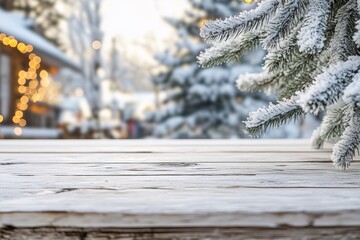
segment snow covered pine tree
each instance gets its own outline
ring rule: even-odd
[[[154,135],[158,137],[179,138],[214,138],[247,137],[243,133],[241,122],[246,119],[248,112],[264,105],[269,99],[259,94],[239,93],[234,87],[234,83],[238,75],[245,72],[260,72],[263,61],[264,51],[259,51],[242,59],[240,64],[220,66],[210,69],[199,68],[196,62],[196,58],[201,51],[205,50],[208,46],[202,42],[199,36],[200,25],[206,19],[214,19],[237,13],[245,8],[249,9],[255,5],[243,3],[237,0],[188,0],[192,7],[183,19],[166,18],[167,22],[177,30],[179,37],[175,51],[167,51],[156,56],[156,58],[166,69],[158,75],[153,77],[153,82],[158,91],[166,94],[165,99],[161,99],[159,110],[149,116],[149,120],[156,124]]]
[[[314,134],[314,145],[320,148],[326,140],[338,140],[333,150],[332,159],[335,166],[341,169],[348,169],[360,143],[360,58],[359,54],[360,38],[360,0],[262,0],[255,9],[241,12],[238,16],[207,22],[201,31],[202,38],[209,43],[213,43],[213,47],[200,54],[199,61],[201,65],[207,67],[230,61],[237,60],[238,56],[260,44],[268,51],[265,61],[264,72],[259,74],[251,74],[240,76],[237,83],[240,90],[253,90],[258,89],[277,92],[280,100],[276,105],[271,104],[267,107],[251,113],[246,123],[247,132],[252,135],[257,136],[269,128],[301,117],[308,113],[318,114],[321,110],[325,112],[325,116],[321,126]]]

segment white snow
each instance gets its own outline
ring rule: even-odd
[[[34,48],[34,52],[38,53],[40,56],[44,57],[43,54],[51,56],[57,62],[71,68],[75,69],[79,69],[80,65],[72,60],[68,57],[55,46],[44,38],[28,28],[31,23],[31,21],[27,19],[22,15],[18,13],[11,13],[0,9],[0,32],[5,33],[6,35],[15,37],[19,41],[23,42],[27,44],[31,44]],[[50,61],[53,59],[49,59]]]

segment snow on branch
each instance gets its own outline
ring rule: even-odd
[[[321,74],[316,77],[315,82],[306,92],[302,94],[298,102],[301,105],[305,112],[311,112],[317,114],[321,110],[325,110],[326,107],[336,102],[343,92],[346,87],[351,83],[354,76],[360,69],[360,57],[354,56],[349,58],[349,60],[332,65]]]
[[[345,89],[343,98],[344,102],[349,103],[354,103],[360,106],[360,73],[358,73],[354,76],[353,81],[346,89]]]
[[[334,35],[331,40],[330,44],[331,62],[333,63],[338,61],[342,61],[346,60],[349,56],[358,54],[356,47],[356,45],[353,40],[352,37],[355,30],[355,23],[357,16],[356,8],[357,4],[356,5],[356,0],[350,0],[339,9],[336,15],[336,24],[335,28]]]
[[[326,40],[325,33],[330,13],[330,7],[333,1],[334,0],[318,0],[314,1],[310,1],[309,6],[309,10],[305,16],[304,24],[300,31],[298,35],[298,43],[301,52],[313,53],[317,53],[323,49],[325,40]]]
[[[353,114],[349,125],[344,131],[340,141],[334,146],[333,151],[331,158],[335,166],[340,169],[344,170],[348,169],[355,154],[359,150],[360,138],[360,110],[357,106],[353,108]]]
[[[246,133],[252,136],[258,136],[265,132],[268,129],[274,127],[278,127],[283,124],[292,120],[295,120],[304,115],[304,113],[300,106],[297,103],[297,96],[287,101],[282,101],[275,105],[271,103],[268,107],[264,107],[259,109],[255,112],[250,113],[249,117],[245,123],[246,125]]]
[[[255,91],[259,89],[265,88],[266,89],[268,85],[272,83],[275,77],[275,76],[269,73],[265,72],[260,72],[262,73],[253,73],[241,74],[237,80],[236,82],[237,84],[238,89],[242,91]]]
[[[259,44],[259,37],[260,33],[254,32],[249,32],[236,39],[227,42],[216,44],[212,47],[201,53],[198,58],[199,64],[203,67],[209,67],[221,64],[225,62],[234,62],[239,61],[245,52],[255,49]]]
[[[272,49],[276,47],[279,43],[282,38],[291,31],[293,27],[297,25],[301,19],[299,17],[306,8],[308,0],[288,0],[283,7],[278,10],[273,18],[271,18],[265,28],[267,35],[263,41],[263,45],[265,49]]]
[[[264,23],[276,12],[277,8],[282,0],[264,0],[259,3],[258,7],[252,10],[243,12],[239,15],[234,17],[230,17],[224,20],[219,19],[214,21],[208,21],[201,30],[200,36],[207,42],[219,42],[225,40],[234,39],[242,33],[246,31],[262,28]]]

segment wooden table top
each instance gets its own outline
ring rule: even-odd
[[[304,140],[180,140],[104,141],[14,140],[0,142],[0,226],[29,227],[124,227],[128,228],[145,227],[270,227],[290,226],[295,227],[360,227],[360,164],[356,160],[348,172],[337,171],[330,161],[331,149],[312,150],[308,141]]]

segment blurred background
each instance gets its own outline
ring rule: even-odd
[[[0,139],[95,139],[103,138],[114,139],[170,138],[192,139],[221,138],[248,138],[243,132],[243,122],[251,112],[274,101],[274,97],[260,92],[248,93],[238,91],[234,85],[239,74],[258,72],[262,70],[264,51],[258,48],[249,53],[235,64],[227,64],[207,69],[199,68],[195,57],[208,46],[199,38],[199,31],[205,22],[212,19],[223,18],[254,7],[253,0],[36,0],[0,0]],[[319,123],[318,119],[308,117],[298,122],[274,130],[262,137],[268,138],[308,138]]]

